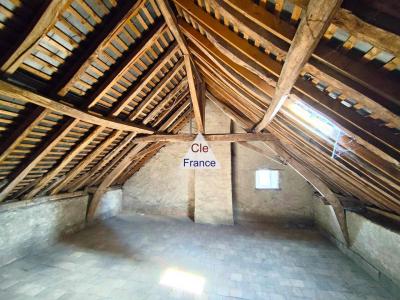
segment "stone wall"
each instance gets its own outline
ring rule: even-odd
[[[273,161],[258,153],[239,144],[235,143],[233,146],[233,200],[235,219],[239,222],[312,222],[313,218],[312,200],[313,188],[295,171],[291,167],[282,165]],[[261,190],[255,188],[255,172],[260,169],[272,169],[280,171],[280,190]],[[253,142],[252,144],[263,149],[268,150],[268,148],[260,142]]]
[[[38,198],[31,200],[2,204],[0,208],[0,266],[6,264],[24,256],[34,253],[51,245],[58,241],[60,237],[65,234],[74,232],[84,227],[88,200],[88,196],[81,192],[48,197]]]
[[[95,219],[104,219],[112,217],[117,215],[121,212],[122,208],[122,189],[120,188],[110,188],[101,198],[95,213]]]
[[[395,288],[399,293],[400,281],[400,233],[382,226],[361,215],[348,211],[346,213],[347,224],[349,232],[350,244],[349,248],[345,247],[341,233],[332,208],[330,205],[324,205],[319,199],[314,199],[315,220],[319,228],[347,255],[358,263],[373,276],[393,290],[393,284],[398,286]]]
[[[193,177],[193,171],[179,168],[181,159],[188,151],[189,143],[172,143],[162,149],[123,185],[123,211],[133,211],[142,213],[168,215],[183,217],[194,217],[197,222],[224,224],[232,224],[232,220],[249,222],[302,221],[312,221],[312,188],[305,180],[289,167],[273,163],[254,151],[235,144],[213,142],[209,143],[215,156],[222,166],[221,170],[196,170],[194,180],[189,179]],[[255,171],[261,168],[281,169],[281,189],[277,191],[255,189]],[[206,133],[222,133],[231,131],[231,121],[213,105],[207,104],[206,109]],[[182,132],[189,132],[187,128]],[[233,219],[233,210],[236,215]]]
[[[190,203],[188,195],[189,187],[189,178],[191,175],[191,170],[184,169],[180,169],[180,159],[186,154],[188,145],[185,143],[175,143],[164,147],[137,172],[129,179],[125,183],[123,187],[123,211],[131,211],[143,213],[185,217],[194,213],[190,211]]]
[[[215,156],[222,166],[220,170],[194,170],[180,168],[181,160],[188,151],[191,143],[171,143],[162,149],[123,185],[123,210],[143,213],[195,218],[199,222],[207,223],[232,224],[232,215],[231,164],[230,145],[226,143],[209,143]],[[211,102],[206,105],[206,133],[230,131],[230,120],[219,111]],[[182,133],[189,133],[189,125],[182,129]]]
[[[231,143],[221,142],[208,142],[216,159],[220,165],[220,169],[195,169],[195,213],[195,221],[199,223],[218,224],[224,224],[229,225],[233,224],[232,190],[231,147]],[[206,106],[205,115],[205,134],[230,133],[231,129],[231,120],[213,103],[209,102]]]

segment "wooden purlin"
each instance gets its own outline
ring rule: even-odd
[[[392,120],[396,119],[396,115],[389,110],[398,111],[399,90],[395,80],[383,72],[379,72],[380,76],[371,76],[377,71],[375,67],[358,60],[352,59],[340,51],[333,51],[332,47],[328,46],[326,41],[322,40],[315,50],[309,62],[305,65],[302,73],[306,73],[314,75],[313,81],[317,80],[331,84],[328,88],[332,91],[341,91],[339,96],[342,100],[349,98],[359,100],[355,105],[360,108],[364,105],[373,111],[374,118],[381,118],[388,121],[390,126],[396,126]],[[261,10],[259,6],[254,3],[246,3],[246,1],[229,0],[227,3],[222,3],[218,5],[221,15],[237,26],[244,33],[260,43],[267,51],[275,55],[282,60],[285,58],[288,46],[292,41],[296,28],[288,24],[281,20],[275,15],[265,10]],[[381,108],[387,108],[383,113]]]
[[[302,80],[297,80],[294,93],[317,110],[322,112],[341,126],[344,131],[349,131],[352,136],[359,136],[367,142],[387,153],[396,159],[399,156],[397,142],[389,128],[378,126],[364,118],[355,111],[347,108],[338,101],[334,102],[331,97],[315,88],[312,83]],[[210,55],[217,56],[222,59],[232,67],[236,69],[241,69],[245,68],[251,75],[244,77],[245,81],[251,78],[257,81],[256,87],[263,85],[266,86],[265,92],[269,93],[273,91],[259,75],[261,73],[271,72],[274,76],[278,76],[281,68],[279,64],[255,48],[245,42],[218,22],[214,22],[211,17],[207,16],[203,14],[204,21],[214,25],[209,29],[214,31],[221,30],[217,32],[222,38],[226,38],[234,49],[227,49],[223,54],[207,39],[192,27],[183,21],[178,22],[186,34],[190,35],[194,43],[202,44],[203,48],[209,49]],[[228,51],[237,51],[234,57],[227,57]]]

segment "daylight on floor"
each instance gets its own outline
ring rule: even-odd
[[[64,0],[0,0],[0,300],[312,300],[363,300],[400,299],[400,2],[395,0]]]

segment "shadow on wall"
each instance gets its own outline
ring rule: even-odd
[[[87,249],[92,251],[108,253],[119,257],[133,259],[138,258],[134,255],[138,253],[136,249],[132,249],[129,242],[124,242],[128,233],[112,226],[113,220],[102,220],[99,220],[88,226],[85,230],[73,235],[66,236],[59,242],[65,245],[73,246],[75,248]],[[125,223],[124,219],[118,219],[118,223]],[[128,234],[134,240],[134,234]],[[127,227],[124,225],[120,227]]]

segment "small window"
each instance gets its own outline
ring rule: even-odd
[[[279,189],[279,171],[277,170],[257,170],[256,173],[256,189]]]

